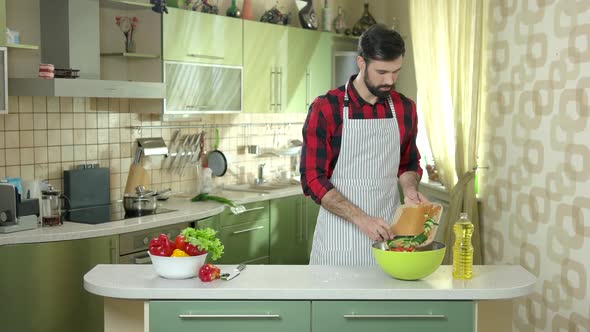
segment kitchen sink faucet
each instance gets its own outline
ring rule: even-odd
[[[255,180],[255,184],[261,184],[266,182],[266,180],[264,178],[264,171],[265,163],[263,163],[258,165],[258,176]]]

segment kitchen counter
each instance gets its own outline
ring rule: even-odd
[[[368,267],[315,266],[303,265],[250,265],[237,277],[230,281],[217,280],[209,283],[203,283],[197,278],[181,280],[170,280],[159,277],[154,271],[152,265],[98,265],[84,276],[84,286],[87,291],[100,296],[123,299],[210,300],[395,300],[488,300],[509,299],[527,295],[533,291],[536,278],[519,265],[492,265],[474,266],[474,278],[468,281],[454,280],[451,274],[452,266],[444,265],[427,278],[417,281],[403,281],[395,279],[382,272],[378,266]],[[222,271],[235,267],[221,265]]]
[[[99,224],[91,224],[77,223],[65,221],[63,225],[50,227],[40,227],[36,229],[4,234],[0,234],[0,245],[49,242],[90,238],[120,234],[197,220],[216,215],[224,211],[225,206],[216,202],[191,202],[189,198],[177,198],[173,197],[158,204],[162,207],[177,210],[177,211],[122,220]],[[262,192],[232,191],[220,190],[211,194],[225,197],[239,204],[243,204],[302,194],[301,188],[298,184],[284,188]]]
[[[536,278],[519,265],[474,266],[474,278],[466,281],[454,280],[451,275],[452,266],[442,266],[430,276],[418,281],[403,281],[392,278],[376,267],[350,267],[294,265],[250,265],[237,277],[230,281],[215,280],[204,284],[197,278],[181,280],[167,280],[156,275],[151,266],[125,265],[97,265],[84,276],[84,287],[88,292],[104,297],[104,313],[105,331],[152,332],[168,331],[178,328],[194,330],[233,330],[238,325],[246,331],[336,331],[387,330],[394,324],[405,330],[428,331],[470,331],[485,332],[512,330],[513,300],[533,292]],[[236,266],[220,265],[223,272]]]

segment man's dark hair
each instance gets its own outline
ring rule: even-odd
[[[364,58],[367,63],[372,60],[381,60],[388,61],[395,60],[405,54],[405,44],[403,39],[397,31],[388,28],[382,24],[375,24],[366,30],[360,37],[358,44],[358,55]]]

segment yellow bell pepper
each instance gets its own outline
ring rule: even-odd
[[[179,249],[178,249],[174,249],[174,250],[171,256],[169,257],[188,257],[191,256],[184,251]]]

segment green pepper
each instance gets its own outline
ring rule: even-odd
[[[425,242],[428,238],[427,233],[431,230],[434,225],[438,225],[426,212],[424,215],[426,219],[424,223],[424,231],[416,236],[403,236],[395,237],[393,240],[389,240],[387,243],[390,248],[396,247],[400,246],[406,248],[415,247]]]
[[[235,206],[234,202],[228,199],[223,197],[210,195],[205,193],[202,193],[192,198],[191,201],[195,202],[200,201],[210,200],[219,202],[220,203],[225,204],[231,207],[235,207]]]

